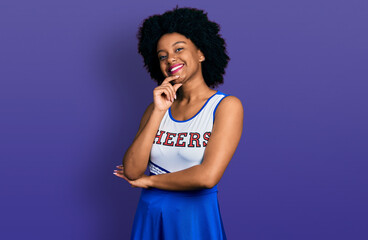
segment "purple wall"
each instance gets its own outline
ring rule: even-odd
[[[0,7],[0,184],[1,188],[0,239],[82,239],[91,240],[128,238],[140,190],[134,189],[112,174],[132,140],[144,109],[152,100],[152,90],[155,85],[143,68],[142,59],[137,53],[136,31],[144,18],[173,8],[176,4],[204,9],[209,13],[209,18],[221,24],[231,58],[224,84],[218,90],[240,97],[245,107],[245,131],[237,151],[219,185],[219,198],[224,225],[229,239],[250,239],[254,240],[367,239],[368,193],[368,140],[367,74],[368,62],[368,3],[362,0],[262,1],[170,1],[86,1],[78,0],[50,1],[44,0],[24,1],[2,0]]]

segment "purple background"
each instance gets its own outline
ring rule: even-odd
[[[86,239],[90,240],[111,239],[128,239],[140,190],[132,188],[126,183],[112,174],[134,136],[145,107],[151,102],[154,83],[143,68],[142,58],[137,53],[136,32],[143,18],[172,9],[176,4],[205,9],[210,19],[220,23],[231,59],[225,78],[225,84],[218,90],[240,97],[245,108],[244,134],[237,150],[219,185],[219,202],[228,239],[282,239],[367,239],[368,193],[368,140],[367,74],[368,58],[368,5],[366,0],[327,0],[297,1],[291,0],[209,1],[120,1],[72,0],[56,1],[42,0],[26,1],[2,0],[0,6],[0,148],[0,184],[1,188],[0,239]]]

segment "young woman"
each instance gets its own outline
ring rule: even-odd
[[[131,186],[143,188],[134,220],[131,239],[226,239],[217,199],[217,185],[234,153],[241,137],[243,124],[243,108],[239,99],[212,89],[223,82],[223,75],[229,59],[226,53],[225,42],[219,33],[219,25],[208,20],[207,14],[200,10],[192,8],[177,8],[160,15],[154,15],[145,20],[139,31],[139,53],[143,56],[145,65],[153,79],[159,84],[153,91],[153,101],[145,111],[136,137],[123,158],[123,163],[113,174],[126,180]],[[143,174],[148,166],[151,176]]]

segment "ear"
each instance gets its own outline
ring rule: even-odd
[[[197,53],[199,58],[199,62],[203,62],[205,59],[205,57],[201,50],[198,49]]]

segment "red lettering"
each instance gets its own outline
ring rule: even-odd
[[[190,134],[190,140],[188,146],[189,147],[194,147],[193,141],[194,142],[196,142],[196,147],[201,147],[200,143],[199,142],[200,134],[195,132],[193,134],[192,132],[188,134]]]
[[[153,142],[154,144],[157,137],[158,139],[156,143],[157,144],[161,144],[161,139],[163,135],[165,132],[166,131],[160,131],[160,134],[156,134],[156,135]],[[158,131],[159,133],[159,130]]]
[[[207,143],[211,135],[211,132],[205,132],[203,136],[204,140],[205,140],[207,141],[203,141],[203,146],[206,147],[207,145]]]
[[[173,146],[174,144],[174,143],[172,140],[169,144],[169,141],[173,139],[171,138],[176,136],[176,133],[173,133],[167,132],[167,135],[164,143],[162,144],[168,146]]]
[[[183,137],[182,136],[186,137],[187,135],[187,133],[178,133],[177,141],[175,145],[177,147],[185,147],[186,142],[185,144],[185,142],[180,143],[181,140],[183,140]]]

